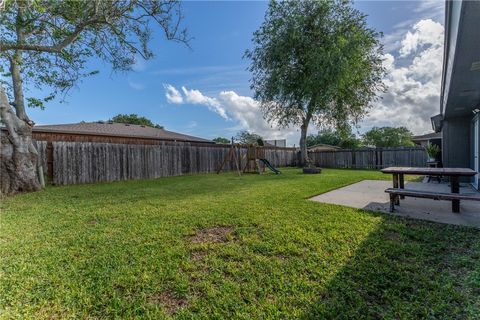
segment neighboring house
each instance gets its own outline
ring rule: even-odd
[[[422,135],[414,136],[413,135],[412,140],[415,144],[425,147],[429,144],[434,144],[441,148],[442,136],[441,132],[434,132],[426,134]]]
[[[445,37],[443,70],[440,105],[440,114],[431,118],[434,131],[442,133],[443,166],[448,167],[470,167],[478,172],[480,165],[479,161],[480,137],[479,123],[480,101],[480,1],[447,1],[445,16]],[[478,188],[478,174],[472,181],[474,186]]]
[[[214,144],[214,142],[209,140],[156,128],[141,125],[137,125],[108,122],[83,122],[74,124],[44,125],[34,126],[32,135],[35,140],[42,141],[69,141],[92,142],[120,143],[123,144],[157,144],[168,141],[173,142],[185,142],[207,144]]]
[[[286,139],[280,139],[278,140],[264,140],[265,147],[266,146],[285,147],[286,147]]]
[[[307,148],[309,152],[310,151],[312,152],[329,151],[333,151],[340,150],[341,148],[337,146],[334,146],[326,144],[317,144]]]

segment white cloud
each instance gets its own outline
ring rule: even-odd
[[[440,21],[444,19],[445,1],[443,0],[424,0],[422,1],[418,1],[417,6],[414,10],[414,11],[422,16],[422,19],[426,19],[428,18]]]
[[[443,25],[426,18],[415,24],[412,29],[405,33],[398,51],[400,54],[399,58],[403,59],[402,63],[398,63],[393,54],[386,54],[384,63],[387,73],[385,81],[389,90],[383,95],[383,99],[377,102],[367,118],[362,124],[364,131],[374,126],[406,126],[416,134],[431,132],[430,117],[439,112],[439,100],[442,70],[443,52]]]
[[[443,27],[441,24],[430,19],[422,20],[417,23],[413,27],[413,32],[408,31],[401,42],[401,47],[399,51],[401,57],[404,57],[416,52],[421,49],[426,45],[433,45],[443,43]]]
[[[297,130],[294,128],[280,128],[274,124],[269,124],[264,118],[259,103],[252,98],[247,96],[242,96],[233,91],[222,91],[219,95],[219,99],[225,107],[228,112],[234,119],[238,121],[240,128],[246,130],[256,133],[267,139],[279,139],[286,138],[293,143],[298,143],[297,136]]]
[[[173,86],[169,84],[164,84],[165,92],[168,103],[177,104],[182,104],[183,102],[183,98],[180,92]]]
[[[414,7],[412,8],[411,17],[394,25],[393,27],[393,31],[385,35],[383,38],[384,47],[387,52],[391,52],[399,50],[402,46],[402,41],[405,36],[405,33],[413,27],[418,21],[425,20],[423,21],[432,20],[438,22],[444,22],[445,0],[425,0],[414,2]],[[402,6],[400,10],[405,10],[406,7]]]
[[[394,47],[384,57],[384,65],[387,71],[385,82],[388,87],[387,92],[382,95],[382,99],[376,102],[367,117],[361,124],[361,131],[365,131],[374,126],[407,126],[415,135],[431,131],[430,117],[439,112],[439,101],[443,54],[443,25],[430,19],[423,19],[412,25],[411,30],[403,30],[401,37],[397,29],[395,37],[399,38]],[[235,121],[236,125],[225,130],[233,132],[241,130],[248,130],[259,134],[268,139],[274,139],[287,138],[289,144],[298,144],[299,132],[297,128],[281,128],[269,123],[264,119],[258,102],[251,97],[239,95],[236,91],[222,91],[215,97],[206,95],[198,90],[182,87],[182,93],[170,85],[165,85],[167,99],[168,103],[187,103],[205,106],[225,119]],[[309,129],[313,132],[315,129],[313,125]]]
[[[227,115],[225,110],[217,99],[203,95],[199,90],[192,89],[190,90],[185,87],[182,87],[182,91],[185,97],[186,103],[196,104],[200,105],[204,105],[208,107],[212,111],[218,114],[223,118],[227,120],[229,119]]]
[[[142,90],[146,87],[143,84],[130,81],[128,81],[129,86],[133,89],[138,90]]]
[[[218,97],[212,97],[205,95],[200,90],[188,89],[182,86],[182,91],[183,95],[171,85],[165,85],[167,100],[170,103],[175,103],[168,97],[174,90],[178,93],[183,104],[187,103],[206,106],[209,110],[218,114],[223,118],[227,120],[232,120],[238,124],[225,130],[234,133],[241,130],[246,130],[257,133],[267,139],[278,139],[287,138],[290,144],[298,143],[298,130],[295,128],[278,128],[277,126],[270,124],[264,119],[259,103],[252,98],[247,96],[242,96],[233,91],[223,91],[219,93]]]

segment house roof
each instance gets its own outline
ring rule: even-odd
[[[480,30],[478,27],[478,22],[480,18],[480,1],[445,1],[445,12],[444,53],[440,105],[440,109],[441,113],[445,119],[468,116],[472,117],[472,112],[479,108],[480,100],[480,61],[478,57],[480,56],[480,48],[479,44]]]
[[[435,139],[442,139],[442,135],[441,132],[435,133],[437,132],[433,132],[431,133],[425,134],[423,135],[413,136],[412,139],[414,141],[428,140]]]
[[[152,139],[160,140],[181,141],[214,143],[210,140],[174,132],[156,128],[140,125],[118,123],[106,122],[80,122],[82,123],[50,125],[40,125],[32,127],[34,132],[62,133],[87,135],[110,136],[135,138]]]

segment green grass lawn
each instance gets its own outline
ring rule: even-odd
[[[410,319],[414,318],[475,319],[480,318],[480,230],[411,220],[344,207],[308,201],[308,197],[364,179],[390,178],[374,171],[326,170],[320,175],[302,175],[298,169],[284,169],[283,174],[247,175],[238,177],[231,173],[175,177],[152,180],[48,188],[42,192],[17,196],[2,201],[0,240],[0,318],[52,319],[109,318],[222,318],[235,319],[296,318],[379,318]]]

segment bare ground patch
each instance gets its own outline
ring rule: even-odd
[[[161,293],[152,295],[147,298],[147,302],[151,304],[158,304],[162,306],[166,313],[170,314],[170,315],[175,313],[180,309],[187,305],[187,299],[177,297],[176,295],[169,291],[166,291]]]
[[[97,225],[99,223],[98,220],[94,219],[90,220],[87,222],[89,225]]]
[[[223,243],[228,242],[231,238],[232,233],[234,229],[232,226],[215,226],[215,227],[200,229],[196,231],[195,235],[191,236],[190,239],[192,243]]]
[[[207,256],[208,252],[205,250],[196,250],[191,253],[191,259],[196,262],[201,261]]]

